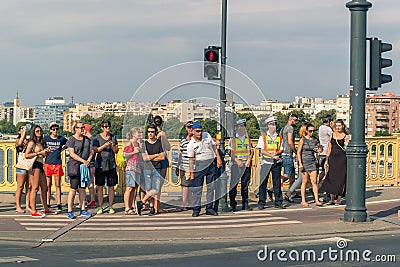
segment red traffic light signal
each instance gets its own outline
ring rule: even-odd
[[[210,47],[204,49],[204,77],[205,77],[209,80],[218,80],[219,78],[219,70],[218,72],[219,66],[219,48],[214,46],[208,46]]]

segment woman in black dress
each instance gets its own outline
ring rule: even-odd
[[[315,126],[310,123],[306,125],[306,135],[300,139],[299,144],[298,142],[297,156],[299,164],[299,170],[301,171],[302,175],[301,193],[302,199],[301,205],[308,206],[305,196],[308,177],[310,177],[314,194],[315,202],[316,206],[322,206],[322,203],[318,200],[317,176],[317,162],[314,154],[322,152],[322,147],[320,144],[318,139],[314,137]]]
[[[341,201],[341,197],[345,195],[345,189],[347,173],[347,159],[346,154],[344,150],[348,143],[349,138],[345,130],[345,126],[343,120],[338,119],[335,123],[335,130],[329,141],[325,164],[329,165],[329,170],[325,179],[320,189],[321,192],[326,192],[330,194],[330,201],[327,203],[330,205],[340,205]],[[338,196],[335,204],[334,200],[335,195]]]

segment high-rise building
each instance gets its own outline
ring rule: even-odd
[[[379,132],[391,134],[399,130],[400,128],[400,120],[399,116],[400,106],[400,96],[396,96],[395,94],[390,92],[391,93],[383,93],[382,95],[378,95],[368,94],[366,98],[366,136],[375,136]]]
[[[59,124],[59,125],[63,125],[63,112],[74,106],[71,104],[65,104],[65,101],[63,97],[51,97],[46,100],[45,105],[39,105],[35,106],[35,123],[43,127],[49,127],[50,123],[55,122]]]

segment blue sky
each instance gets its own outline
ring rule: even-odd
[[[221,1],[211,0],[68,0],[1,0],[0,5],[0,69],[1,73],[0,86],[1,91],[0,102],[12,100],[18,88],[24,105],[42,104],[48,96],[63,96],[69,101],[73,95],[76,102],[129,101],[140,86],[153,75],[176,64],[202,60],[204,46],[220,44]],[[246,102],[259,103],[261,94],[267,99],[292,100],[295,95],[330,98],[347,93],[349,84],[349,59],[350,13],[343,0],[294,0],[280,1],[258,0],[228,0],[228,10],[227,63],[248,76],[261,90],[262,94],[246,93]],[[392,75],[394,82],[384,86],[379,92],[392,91],[400,95],[400,0],[375,0],[368,14],[368,36],[376,36],[393,44],[394,50],[389,54],[394,66],[385,71]],[[159,99],[165,89],[160,86],[134,96],[135,101],[152,101]],[[218,90],[205,90],[203,97],[218,98]],[[184,98],[196,97],[190,93],[197,89],[188,89]],[[200,66],[197,80],[202,79],[202,70]],[[248,91],[246,87],[239,86],[242,94]],[[178,78],[175,74],[170,76],[171,82]]]

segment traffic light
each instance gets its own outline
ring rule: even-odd
[[[392,82],[392,76],[387,74],[382,74],[382,69],[388,67],[392,66],[392,60],[390,59],[382,58],[382,53],[387,52],[392,50],[392,45],[388,43],[382,43],[382,41],[376,38],[372,38],[370,41],[370,79],[369,90],[377,90],[382,84]]]
[[[210,47],[204,49],[204,77],[205,77],[209,80],[218,80],[219,78],[219,70],[218,72],[219,64],[219,48],[214,46],[208,46]]]

